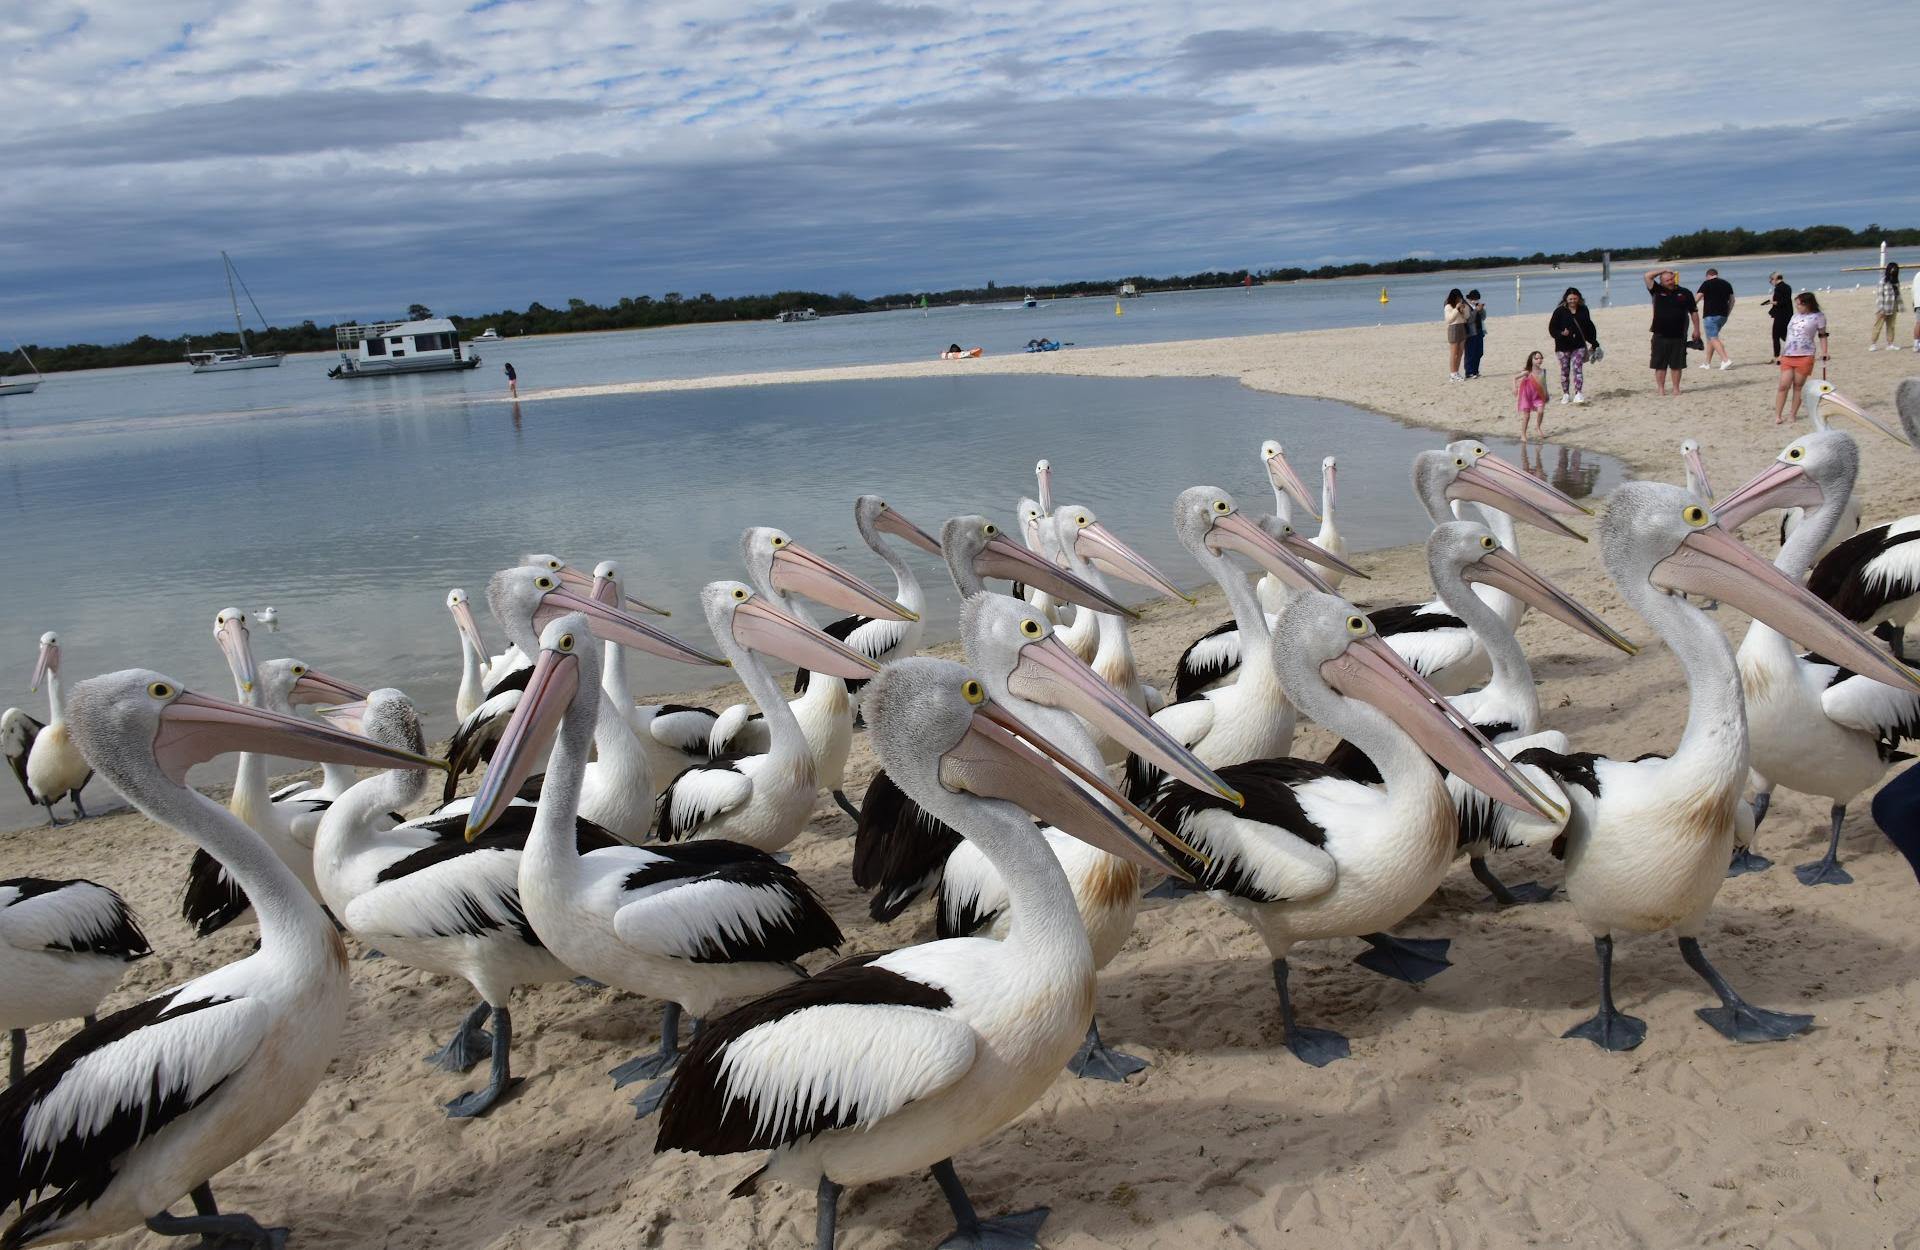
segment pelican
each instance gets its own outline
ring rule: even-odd
[[[1472,521],[1453,521],[1436,526],[1425,545],[1430,578],[1443,603],[1474,635],[1488,656],[1492,676],[1483,688],[1450,697],[1449,702],[1479,732],[1497,744],[1516,739],[1533,739],[1542,730],[1539,700],[1530,664],[1505,618],[1473,592],[1472,585],[1493,586],[1583,634],[1633,656],[1639,649],[1589,610],[1505,549],[1488,527]],[[1474,875],[1501,905],[1541,902],[1554,892],[1530,882],[1508,887],[1484,862],[1490,843],[1477,837],[1462,844]],[[1366,755],[1351,743],[1343,741],[1326,758],[1327,765],[1358,782],[1378,782],[1381,778]],[[1554,734],[1548,742],[1530,743],[1565,751],[1565,735]],[[1462,821],[1462,838],[1474,836],[1471,822]]]
[[[189,837],[219,858],[259,909],[260,947],[253,955],[124,1009],[85,1028],[0,1096],[0,1207],[24,1208],[0,1239],[8,1248],[103,1237],[141,1226],[161,1236],[199,1236],[210,1244],[276,1247],[287,1235],[245,1215],[219,1213],[209,1179],[253,1150],[302,1108],[336,1056],[350,990],[347,953],[331,922],[279,856],[236,816],[184,785],[188,768],[234,750],[362,766],[433,766],[437,761],[354,737],[329,726],[199,696],[156,672],[135,669],[78,682],[68,700],[71,733],[89,762],[146,816]],[[190,1195],[196,1214],[177,1217],[166,1208]]]
[[[647,759],[648,809],[669,780],[690,765],[708,762],[706,750],[716,715],[708,708],[682,704],[636,704],[631,692],[627,670],[625,648],[614,641],[602,642],[602,688],[615,714],[624,716]],[[596,566],[590,596],[601,603],[617,606],[626,601],[617,562],[608,559]]]
[[[692,1045],[668,1092],[655,1149],[714,1155],[769,1150],[769,1162],[733,1191],[748,1194],[765,1179],[815,1187],[818,1199],[817,1245],[832,1250],[841,1189],[929,1168],[957,1219],[951,1246],[1030,1246],[1047,1211],[1038,1209],[999,1219],[981,1219],[953,1169],[952,1159],[1031,1107],[1083,1040],[1096,992],[1092,953],[1063,872],[1028,816],[1149,868],[1173,871],[1173,864],[1125,822],[1122,796],[989,699],[981,682],[960,664],[917,657],[892,664],[870,682],[864,701],[867,722],[885,766],[915,802],[983,848],[1009,885],[1012,916],[1006,940],[954,939],[846,960],[810,980],[784,987],[713,1022]],[[1138,718],[1137,711],[1118,703],[1114,714]],[[1056,770],[1074,767],[1078,784]]]
[[[59,668],[61,652],[57,635],[51,630],[42,635],[31,687],[36,691],[44,680],[48,689],[49,719],[44,724],[21,709],[9,708],[0,719],[0,733],[9,762],[29,801],[45,808],[49,827],[59,825],[52,808],[62,798],[71,800],[77,820],[86,817],[80,794],[93,772],[70,739],[65,721],[63,686]]]
[[[917,615],[857,577],[795,543],[785,532],[767,527],[750,527],[742,534],[741,551],[752,584],[774,607],[812,627],[813,617],[794,597],[803,597],[845,612],[906,623]],[[807,689],[789,704],[809,747],[818,783],[849,816],[858,819],[858,811],[844,793],[844,770],[853,735],[853,710],[844,679],[830,676],[808,682]],[[764,718],[768,708],[762,700],[757,714],[742,703],[729,708],[715,721],[710,751],[713,756],[766,752],[771,749],[770,725]]]
[[[456,716],[461,722],[471,716],[486,699],[485,669],[488,657],[472,612],[467,592],[460,587],[448,590],[446,605],[454,622],[461,652],[462,670],[455,705]]]
[[[829,623],[823,631],[881,665],[917,653],[923,633],[927,598],[916,575],[903,558],[881,539],[884,533],[899,537],[923,549],[934,544],[934,539],[875,495],[862,495],[854,502],[855,525],[863,540],[888,566],[895,578],[894,602],[907,610],[910,619],[904,621],[863,615],[848,616]],[[794,691],[803,695],[810,679],[806,669],[796,670]],[[848,694],[857,694],[865,681],[851,678],[847,684]]]
[[[1831,830],[1825,857],[1794,870],[1803,885],[1848,884],[1853,879],[1838,863],[1839,838],[1848,803],[1881,780],[1902,737],[1920,736],[1920,699],[1910,690],[1897,689],[1818,656],[1801,656],[1781,633],[1756,620],[1736,652],[1749,726],[1756,826],[1764,817],[1775,785],[1829,798]],[[1782,575],[1797,584],[1839,517],[1836,505],[1853,497],[1860,452],[1850,435],[1830,430],[1796,439],[1755,479],[1719,502],[1714,513],[1730,530],[1751,515],[1776,507],[1799,505],[1807,511],[1773,562]],[[1767,867],[1765,859],[1744,848],[1735,851],[1730,876]],[[1821,587],[1809,585],[1809,591],[1819,597]]]
[[[490,1080],[484,1089],[464,1093],[444,1105],[450,1118],[470,1118],[485,1114],[516,1083],[509,1068],[512,1032],[509,997],[516,986],[571,980],[576,975],[542,945],[526,923],[516,881],[527,822],[475,844],[412,824],[384,831],[379,817],[424,798],[430,779],[419,770],[394,768],[355,784],[323,815],[314,854],[316,876],[327,906],[352,934],[404,965],[469,982],[483,999],[444,1048],[428,1058],[447,1071],[464,1071],[491,1054]],[[327,720],[384,744],[418,753],[423,747],[417,714],[399,690],[374,690],[363,703],[328,710]],[[614,839],[602,830],[593,845],[614,845]],[[491,1016],[491,1037],[478,1026]]]
[[[879,667],[870,659],[775,606],[771,597],[735,583],[715,582],[702,595],[714,637],[764,716],[770,744],[764,753],[724,759],[707,766],[692,766],[673,780],[659,798],[657,835],[661,840],[724,839],[770,853],[782,849],[800,833],[812,811],[821,782],[814,753],[796,708],[788,704],[761,657],[769,655],[814,670],[813,686],[871,675]]]
[[[1051,517],[1056,509],[1052,488],[1052,469],[1049,459],[1040,459],[1035,466],[1037,496],[1033,498],[1022,497],[1017,504],[1022,524],[1022,537],[1029,550],[1058,564],[1057,547],[1050,529],[1043,523],[1043,518]],[[1060,615],[1063,605],[1045,591],[1022,586],[1016,588],[1014,597],[1025,599],[1045,614],[1050,623],[1061,624]],[[1092,635],[1090,629],[1083,643],[1079,639],[1075,640],[1076,653],[1084,660],[1091,657]],[[1078,650],[1083,644],[1085,649],[1084,655]]]
[[[1337,529],[1335,506],[1336,480],[1336,457],[1326,456],[1322,460],[1321,527],[1312,540],[1316,545],[1343,561],[1349,556],[1348,545]],[[1337,568],[1325,579],[1337,590],[1344,576]]]
[[[1623,596],[1667,644],[1685,673],[1690,703],[1680,742],[1670,757],[1648,756],[1629,762],[1589,753],[1520,752],[1515,762],[1537,767],[1556,780],[1572,802],[1564,830],[1517,837],[1519,843],[1551,841],[1565,860],[1565,889],[1576,912],[1593,935],[1600,974],[1599,1011],[1565,1033],[1610,1050],[1632,1049],[1645,1039],[1646,1023],[1616,1010],[1610,990],[1613,935],[1674,930],[1682,958],[1722,1002],[1697,1013],[1715,1030],[1739,1042],[1779,1040],[1809,1028],[1812,1017],[1768,1011],[1748,1004],[1707,960],[1698,941],[1741,825],[1752,828],[1741,793],[1749,768],[1749,725],[1732,647],[1701,609],[1681,599],[1679,591],[1719,599],[1842,664],[1910,690],[1920,682],[1831,609],[1738,542],[1699,499],[1675,485],[1630,481],[1614,491],[1601,525],[1602,555]]]
[[[1857,420],[1867,427],[1897,441],[1907,442],[1920,432],[1920,394],[1916,394],[1913,417],[1903,411],[1901,415],[1909,436],[1904,438],[1839,391],[1827,379],[1811,378],[1802,386],[1801,399],[1817,432],[1827,432],[1832,428],[1828,419],[1828,409]],[[1862,523],[1863,508],[1861,499],[1851,495],[1837,503],[1833,527],[1827,539],[1813,557],[1818,560],[1832,552],[1838,545],[1856,535]],[[1779,538],[1782,545],[1804,518],[1804,509],[1797,506],[1785,510],[1780,523]]]
[[[1187,861],[1196,881],[1259,932],[1270,953],[1287,1047],[1297,1058],[1319,1067],[1350,1054],[1340,1033],[1297,1025],[1289,990],[1288,954],[1299,941],[1362,936],[1384,960],[1367,965],[1412,980],[1421,975],[1392,971],[1391,955],[1406,959],[1425,953],[1421,945],[1385,935],[1436,890],[1457,852],[1458,827],[1453,800],[1435,762],[1498,801],[1550,818],[1565,815],[1385,642],[1369,619],[1336,595],[1297,593],[1278,617],[1268,649],[1288,700],[1317,723],[1356,745],[1385,779],[1381,789],[1351,781],[1321,763],[1287,758],[1264,758],[1219,769],[1220,777],[1246,797],[1241,811],[1181,782],[1165,785],[1145,807],[1206,858]],[[1428,958],[1438,971],[1444,946]]]
[[[794,961],[811,952],[840,946],[842,936],[828,913],[798,875],[765,853],[736,843],[710,839],[684,846],[610,847],[584,851],[574,835],[574,821],[599,718],[596,668],[586,616],[571,613],[548,622],[538,639],[535,674],[476,796],[466,827],[466,839],[484,838],[540,755],[552,747],[542,799],[518,867],[519,892],[534,933],[570,967],[619,988],[667,1000],[660,1051],[614,1068],[616,1088],[643,1077],[657,1077],[676,1061],[678,1022],[683,1008],[701,1020],[722,1000],[765,992],[805,974]],[[822,662],[824,673],[844,668],[840,644],[776,610],[740,583],[707,586],[702,601],[715,633],[746,669],[757,668],[745,645],[774,647]],[[657,1081],[634,1102],[639,1115],[649,1114],[667,1087]],[[770,677],[742,673],[758,685],[772,686]]]
[[[1033,606],[995,593],[969,598],[962,612],[962,635],[970,668],[979,674],[994,702],[1033,727],[1089,771],[1105,769],[1100,739],[1117,739],[1187,783],[1233,798],[1212,772],[1150,720],[1117,714],[1113,708],[1123,702],[1138,712],[1137,706],[1070,651]],[[1092,946],[1096,971],[1106,968],[1130,936],[1140,894],[1139,868],[1130,860],[1109,854],[1053,829],[1041,830],[1064,870]],[[915,829],[915,837],[944,837],[953,848],[945,863],[938,894],[937,933],[942,938],[980,935],[1004,941],[1012,920],[1007,882],[977,846],[942,826],[937,832]],[[1117,1081],[1148,1066],[1145,1061],[1111,1050],[1101,1041],[1097,1016],[1068,1067],[1077,1076]]]
[[[1701,445],[1695,438],[1683,439],[1680,445],[1685,475],[1685,486],[1689,492],[1701,498],[1712,499],[1714,494],[1701,454]],[[1702,606],[1709,611],[1718,610],[1718,601],[1709,601]],[[1745,852],[1743,848],[1735,851],[1737,856]]]
[[[10,1031],[9,1083],[17,1083],[26,1076],[27,1028],[82,1016],[90,1026],[102,1000],[117,986],[129,964],[152,953],[150,945],[121,896],[108,887],[83,879],[56,880],[33,877],[0,880],[0,1027]]]

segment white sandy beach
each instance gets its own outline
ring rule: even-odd
[[[983,1211],[1053,1206],[1042,1240],[1058,1250],[1308,1246],[1909,1246],[1920,1223],[1920,1060],[1908,1030],[1919,1007],[1915,877],[1855,803],[1842,847],[1854,887],[1802,888],[1787,867],[1815,857],[1825,839],[1825,801],[1780,792],[1757,843],[1779,866],[1726,883],[1702,944],[1755,1003],[1817,1014],[1814,1032],[1781,1045],[1738,1047],[1693,1017],[1711,999],[1665,938],[1624,939],[1615,966],[1619,1007],[1648,1021],[1647,1043],[1623,1055],[1558,1036],[1592,1011],[1595,989],[1590,941],[1563,900],[1497,913],[1463,866],[1402,932],[1452,938],[1454,969],[1418,987],[1384,980],[1350,964],[1359,942],[1311,944],[1296,953],[1295,997],[1304,1017],[1352,1038],[1353,1059],[1314,1071],[1277,1048],[1278,1016],[1263,947],[1243,925],[1204,899],[1144,911],[1129,947],[1103,976],[1098,1010],[1108,1039],[1154,1064],[1127,1086],[1060,1079],[1027,1116],[956,1161]],[[293,1246],[318,1250],[811,1246],[814,1196],[779,1187],[736,1201],[725,1192],[760,1161],[653,1155],[653,1123],[638,1123],[604,1072],[654,1041],[659,1004],[571,987],[535,991],[515,1006],[517,1095],[480,1122],[447,1121],[439,1104],[475,1084],[423,1064],[472,1000],[470,989],[382,962],[356,962],[353,1011],[340,1057],[304,1112],[216,1183],[223,1205],[294,1227]],[[1544,312],[1491,320],[1485,381],[1448,385],[1438,309],[1434,323],[528,393],[523,403],[578,394],[978,372],[1233,377],[1258,390],[1341,399],[1449,435],[1516,430],[1508,379],[1531,348],[1547,348]],[[1678,440],[1698,437],[1716,486],[1729,490],[1763,466],[1793,433],[1773,427],[1765,317],[1747,301],[1727,328],[1738,368],[1689,372],[1682,398],[1656,399],[1648,370],[1642,301],[1595,312],[1608,360],[1588,370],[1587,407],[1549,406],[1549,437],[1621,457],[1639,474],[1679,480]],[[250,927],[196,943],[174,913],[190,847],[134,813],[0,838],[0,875],[90,876],[127,894],[156,946],[109,1003],[114,1007],[248,951]],[[1585,750],[1634,755],[1673,744],[1686,708],[1676,665],[1658,644],[1628,659],[1532,615],[1522,628],[1549,722]],[[889,927],[873,925],[847,874],[850,821],[825,804],[792,856],[843,924],[849,953],[910,943],[931,932],[924,905]],[[923,1176],[849,1191],[840,1209],[846,1250],[930,1246],[949,1228],[946,1206]],[[1920,359],[1864,352],[1871,291],[1822,297],[1834,329],[1832,378],[1876,413]],[[1635,639],[1649,637],[1606,580],[1592,548],[1526,533],[1524,556]],[[1920,510],[1915,452],[1860,434],[1868,524]],[[1155,607],[1134,636],[1142,672],[1164,683],[1181,648],[1223,614],[1215,592],[1197,609]],[[1428,597],[1417,547],[1360,556],[1376,580],[1347,587],[1371,605]],[[1557,880],[1554,860],[1529,853],[1499,867],[1508,880]],[[978,505],[1001,514],[1028,483],[1007,481]],[[861,741],[848,780],[857,796],[874,764]],[[33,1057],[44,1056],[66,1030],[34,1030]],[[164,1240],[132,1233],[101,1245],[157,1248]],[[1296,749],[1317,758],[1329,744],[1316,729]],[[1770,553],[1769,522],[1755,522],[1746,537]],[[1071,462],[1056,461],[1063,498],[1072,496]],[[1206,413],[1171,414],[1206,437]],[[1746,621],[1729,608],[1719,618],[1737,639]],[[1142,483],[1170,498],[1188,482]],[[1219,446],[1221,464],[1256,449]],[[718,707],[733,690],[695,696]]]

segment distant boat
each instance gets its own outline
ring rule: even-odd
[[[243,321],[238,309],[234,283],[239,276],[228,255],[222,250],[221,255],[226,275],[239,344],[238,348],[223,348],[188,352],[186,358],[194,373],[216,372],[279,367],[286,353],[278,352],[257,355],[251,354]],[[248,290],[250,302],[265,329],[267,324]],[[241,290],[246,290],[243,278],[239,280]]]
[[[1138,297],[1140,293],[1133,282],[1124,282],[1115,294],[1121,298],[1131,298]]]
[[[491,342],[500,341],[501,337],[495,328],[489,327],[480,334],[474,337],[473,342]]]
[[[383,375],[471,369],[481,364],[480,356],[463,354],[456,328],[448,318],[430,318],[416,321],[336,326],[336,340],[342,363],[327,373],[330,378],[353,379]]]
[[[819,319],[816,310],[810,308],[792,309],[783,311],[778,314],[776,320],[782,323],[789,323],[813,321]]]
[[[29,394],[38,389],[43,379],[37,367],[21,346],[16,342],[15,352],[33,372],[31,379],[21,378],[11,378],[0,374],[0,396]]]
[[[1023,307],[1028,308],[1035,308],[1039,306],[1039,302],[1035,296],[1029,293],[1025,295],[1023,302]]]

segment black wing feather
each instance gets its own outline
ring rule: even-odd
[[[1230,618],[1210,629],[1198,638],[1183,651],[1177,662],[1174,685],[1174,702],[1183,702],[1198,696],[1206,687],[1235,671],[1239,666],[1239,659],[1228,660],[1222,659],[1202,663],[1193,659],[1193,652],[1204,643],[1228,633],[1237,633],[1238,625],[1236,619]]]
[[[913,801],[882,771],[874,775],[862,800],[851,871],[855,886],[872,891],[869,910],[873,919],[884,922],[895,919],[937,881],[948,857],[959,844],[960,836]]]
[[[17,755],[11,753],[7,757],[8,763],[29,802],[38,805],[42,800],[32,789],[27,778],[26,767],[33,743],[45,726],[43,722],[22,711],[19,716],[27,725],[28,731],[23,748]]]
[[[1920,529],[1889,538],[1890,525],[1880,525],[1861,531],[1838,545],[1818,561],[1809,575],[1808,589],[1854,623],[1859,624],[1872,620],[1889,604],[1913,594],[1913,587],[1886,582],[1870,589],[1862,573],[1864,565],[1894,547],[1920,540]]]
[[[824,627],[823,632],[839,641],[845,643],[855,630],[869,622],[872,618],[859,615],[852,615],[835,620]],[[810,682],[810,670],[800,668],[795,671],[793,689],[796,694],[804,693]],[[866,684],[864,679],[845,679],[850,694]]]
[[[206,937],[239,919],[251,905],[240,885],[217,860],[204,850],[196,850],[191,860],[181,903],[181,915],[191,925],[197,937]]]
[[[1423,611],[1425,604],[1404,604],[1377,609],[1367,614],[1379,634],[1384,635],[1420,633],[1445,629],[1465,628],[1465,623],[1457,617],[1444,611]]]
[[[1307,816],[1292,787],[1322,778],[1343,776],[1325,763],[1288,757],[1233,765],[1216,770],[1222,779],[1245,798],[1243,807],[1220,795],[1201,791],[1176,780],[1161,788],[1144,810],[1177,833],[1186,817],[1205,810],[1223,810],[1246,819],[1281,827],[1316,848],[1325,844],[1327,831]],[[1163,850],[1188,870],[1201,890],[1221,890],[1238,897],[1260,902],[1283,901],[1256,885],[1236,860],[1218,855],[1206,863],[1170,845]]]
[[[630,874],[622,884],[630,891],[670,882],[717,881],[780,892],[790,904],[787,915],[750,936],[720,930],[707,935],[706,947],[691,957],[695,963],[766,962],[790,964],[813,951],[837,949],[845,939],[816,893],[795,870],[777,861],[772,855],[741,844],[715,839],[669,846],[655,845],[643,849],[662,858]]]

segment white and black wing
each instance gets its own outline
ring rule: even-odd
[[[717,714],[708,708],[679,704],[666,704],[643,710],[647,714],[646,729],[659,744],[690,755],[703,756],[707,754]]]
[[[181,902],[181,915],[193,929],[196,936],[205,937],[231,924],[246,914],[251,905],[238,883],[218,860],[203,849],[196,849],[191,859]]]
[[[176,990],[100,1019],[68,1040],[19,1081],[0,1093],[0,1209],[17,1204],[27,1209],[0,1239],[8,1247],[28,1244],[38,1232],[99,1198],[126,1162],[126,1155],[202,1103],[253,1058],[269,1028],[269,1009],[253,999],[190,998]]]
[[[1883,758],[1892,759],[1903,739],[1920,738],[1920,692],[1896,687],[1856,673],[1816,655],[1802,656],[1803,674],[1825,682],[1820,696],[1823,711],[1834,723],[1875,737],[1880,743]]]
[[[1336,803],[1340,787],[1377,801],[1378,793],[1350,781],[1318,762],[1284,758],[1233,765],[1217,770],[1222,779],[1244,797],[1244,807],[1176,780],[1164,785],[1144,809],[1206,857],[1205,862],[1170,847],[1166,852],[1184,865],[1202,890],[1218,890],[1256,902],[1273,902],[1318,896],[1335,885],[1338,866],[1325,848],[1326,827],[1311,809]],[[1311,794],[1316,787],[1329,793]]]
[[[519,864],[527,830],[495,828],[469,842],[440,840],[388,865],[377,875],[375,885],[350,901],[342,918],[352,932],[376,940],[384,937],[419,940],[454,937],[484,937],[508,931],[530,946],[541,945],[522,908],[518,886]]]
[[[874,920],[885,922],[895,919],[912,903],[940,881],[947,859],[963,841],[958,833],[920,807],[882,771],[875,774],[862,798],[850,873],[856,886],[871,892],[869,910]]]
[[[1920,516],[1913,516],[1863,530],[1843,542],[1818,561],[1808,577],[1808,589],[1856,624],[1870,625],[1880,620],[1888,607],[1920,595]]]
[[[150,945],[125,901],[112,889],[84,879],[57,880],[27,877],[0,881],[0,942],[28,951],[55,951],[102,955],[129,962],[151,954]]]
[[[42,801],[34,792],[27,779],[26,768],[32,746],[44,724],[20,708],[13,707],[0,714],[0,751],[4,751],[9,766],[30,803],[38,804]]]
[[[824,627],[823,631],[869,659],[877,662],[904,642],[910,627],[908,622],[882,620],[856,615],[835,620]],[[795,673],[793,689],[797,695],[807,689],[811,676],[809,670],[800,667]],[[843,679],[850,693],[857,693],[866,683],[866,679]]]
[[[677,1068],[662,1108],[656,1152],[679,1149],[709,1156],[775,1148],[832,1130],[870,1126],[959,1080],[974,1063],[976,1040],[972,1027],[945,1014],[952,1000],[945,991],[859,957],[834,966],[813,979],[795,982],[707,1024]]]
[[[701,826],[747,803],[752,797],[753,781],[738,767],[740,760],[716,760],[708,765],[695,765],[684,770],[671,781],[656,802],[655,833],[663,841],[671,842],[685,839],[697,833]]]
[[[1183,746],[1191,749],[1210,733],[1217,717],[1218,706],[1204,694],[1166,706],[1153,714],[1153,721]],[[1123,791],[1131,802],[1141,805],[1168,781],[1167,775],[1157,766],[1140,758],[1137,753],[1129,753],[1124,763]]]
[[[770,748],[771,737],[763,714],[744,704],[734,704],[717,714],[711,725],[705,753],[716,759],[766,753]]]
[[[1462,621],[1439,605],[1431,604],[1389,606],[1369,613],[1368,617],[1384,640],[1421,675],[1428,677],[1445,669],[1465,662],[1472,656],[1475,644],[1471,632]]]
[[[703,963],[761,962],[791,964],[812,951],[837,948],[844,939],[828,911],[797,872],[754,848],[718,839],[669,846],[633,848],[620,854],[637,862],[622,884],[624,900],[612,917],[614,932],[626,946],[651,954]]]
[[[531,666],[510,670],[501,681],[488,689],[486,699],[455,730],[446,749],[449,767],[443,790],[443,803],[453,800],[460,777],[489,761],[515,710],[532,672]]]
[[[1242,663],[1242,645],[1237,623],[1232,617],[1204,633],[1183,651],[1177,663],[1174,686],[1174,702],[1179,703],[1198,696],[1202,691],[1232,675]]]
[[[1005,878],[973,843],[963,841],[948,858],[936,894],[936,935],[942,939],[971,936],[990,926],[1010,904]]]
[[[1445,780],[1458,820],[1458,848],[1485,845],[1495,850],[1552,843],[1564,833],[1567,820],[1551,821],[1539,814],[1523,812],[1491,798],[1451,773]],[[1496,741],[1496,747],[1510,760],[1536,748],[1562,757],[1568,744],[1565,734],[1552,729],[1531,735]],[[1571,804],[1557,780],[1537,763],[1516,763],[1517,770],[1526,775],[1540,792],[1560,802],[1563,809],[1571,814]]]

